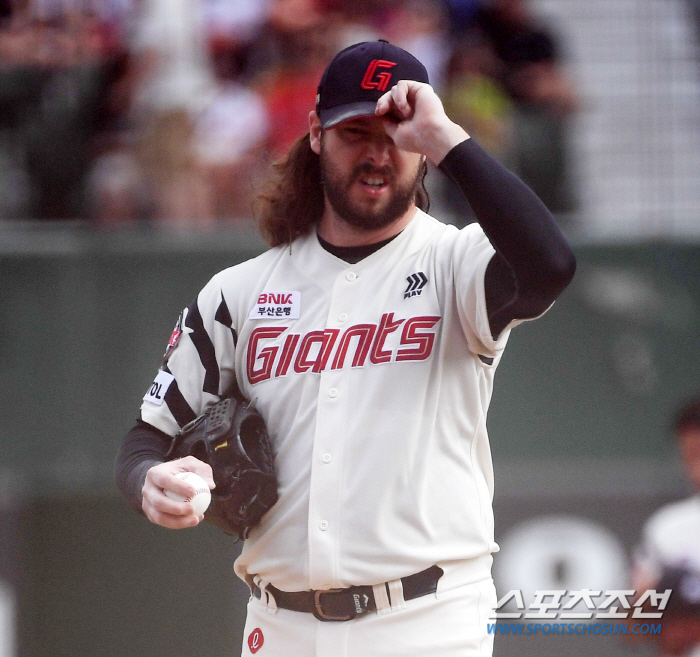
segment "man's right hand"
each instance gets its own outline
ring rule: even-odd
[[[203,478],[212,490],[215,486],[211,466],[191,456],[180,459],[166,462],[152,467],[148,470],[142,490],[142,508],[147,518],[155,524],[172,529],[180,529],[197,526],[205,516],[197,516],[191,503],[172,500],[165,495],[164,491],[169,490],[186,497],[192,497],[195,492],[194,487],[175,475],[184,472],[194,472]]]

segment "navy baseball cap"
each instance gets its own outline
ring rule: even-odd
[[[377,101],[385,92],[389,90],[400,80],[411,80],[428,83],[428,74],[423,64],[408,52],[384,40],[372,42],[364,42],[352,45],[337,54],[323,73],[318,89],[316,108],[323,128],[330,128],[345,120],[360,116],[374,115]]]

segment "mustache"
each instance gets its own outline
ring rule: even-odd
[[[363,175],[375,175],[383,177],[389,181],[394,181],[394,171],[392,167],[388,165],[385,165],[381,167],[376,167],[369,163],[365,162],[354,166],[351,173],[351,180],[355,180]]]

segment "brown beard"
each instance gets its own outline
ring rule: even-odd
[[[409,208],[415,201],[418,188],[423,176],[424,163],[420,164],[412,180],[406,185],[398,186],[389,202],[383,209],[374,211],[361,210],[350,200],[349,189],[358,177],[364,174],[375,174],[383,176],[391,183],[395,181],[395,174],[390,166],[374,167],[368,162],[356,165],[346,179],[330,161],[322,142],[320,158],[321,162],[321,177],[326,198],[337,215],[351,226],[366,230],[375,230],[389,225],[406,213]]]

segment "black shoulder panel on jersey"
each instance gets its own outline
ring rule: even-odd
[[[237,340],[238,336],[236,330],[232,327],[233,322],[229,310],[222,293],[221,297],[221,301],[215,315],[215,320],[230,329],[232,333],[234,347],[237,346]]]
[[[219,395],[219,390],[220,374],[213,343],[204,326],[203,322],[196,299],[190,306],[188,312],[186,320],[186,326],[192,330],[190,337],[197,350],[201,363],[205,370],[205,374],[202,391],[215,395]]]
[[[164,396],[164,400],[179,426],[182,427],[196,418],[197,416],[189,405],[180,391],[177,384],[177,380],[173,380],[169,386]]]

